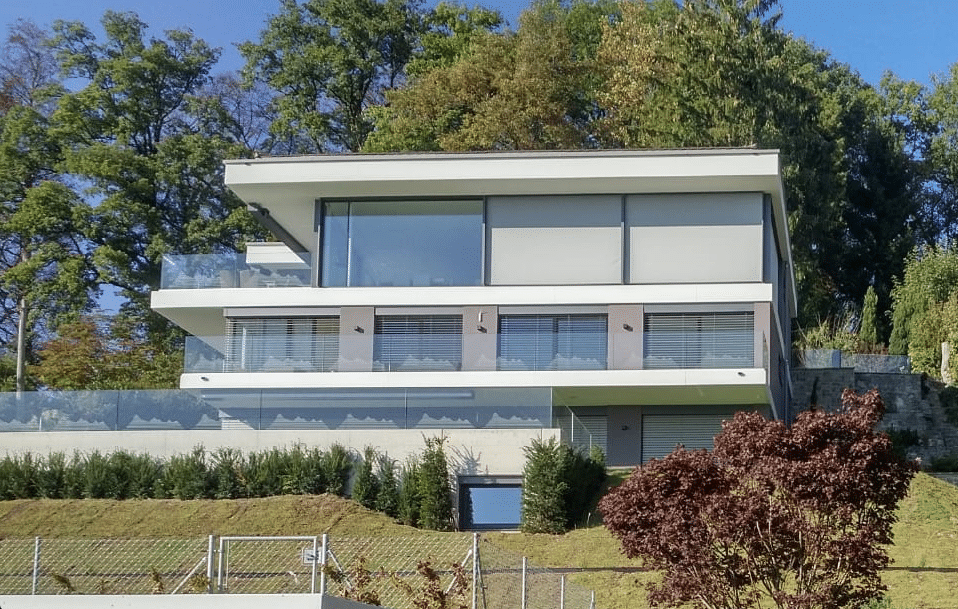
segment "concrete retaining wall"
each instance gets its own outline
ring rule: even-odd
[[[846,388],[851,388],[860,393],[877,388],[886,405],[886,414],[880,428],[888,430],[911,430],[918,434],[921,443],[908,449],[908,457],[918,457],[926,464],[935,457],[958,453],[958,430],[948,422],[939,398],[939,392],[944,386],[919,374],[886,374],[857,372],[851,368],[792,369],[793,391],[793,408],[796,413],[806,410],[815,402],[816,407],[831,411],[838,407],[842,391]]]

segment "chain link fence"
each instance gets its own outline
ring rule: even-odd
[[[0,594],[177,594],[326,593],[398,609],[414,608],[414,599],[441,593],[473,609],[594,609],[594,595],[555,571],[529,565],[525,559],[491,544],[477,535],[465,533],[390,537],[335,537],[318,536],[262,537],[228,536],[200,539],[112,540],[0,539]]]

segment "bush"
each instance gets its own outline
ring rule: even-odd
[[[593,447],[588,457],[580,451],[559,443],[553,438],[547,442],[536,440],[524,449],[526,461],[523,473],[522,508],[522,520],[520,528],[523,532],[559,534],[575,526],[583,517],[606,476],[604,456],[598,447]]]
[[[933,457],[930,461],[930,471],[935,472],[958,472],[958,454],[952,453],[943,456]]]

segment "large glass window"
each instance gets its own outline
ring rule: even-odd
[[[448,200],[444,201],[374,201],[328,202],[324,204],[322,226],[322,286],[342,286],[461,286],[480,285],[482,277],[482,202],[477,200],[464,201]]]
[[[606,315],[590,314],[542,314],[522,315],[500,315],[499,321],[498,366],[500,370],[564,370],[607,369],[607,319]]]
[[[462,361],[462,315],[390,315],[376,317],[373,356],[374,370],[385,371],[460,370]]]
[[[224,369],[228,372],[251,371],[329,371],[335,369],[339,348],[339,317],[303,317],[299,318],[236,318],[227,320],[227,351]]]
[[[644,367],[648,369],[725,368],[754,367],[754,314],[750,312],[739,312],[717,313],[646,313],[645,318],[644,347]]]

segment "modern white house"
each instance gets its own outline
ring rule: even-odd
[[[313,445],[336,440],[358,448],[369,444],[398,457],[421,444],[423,435],[447,435],[463,489],[518,489],[523,447],[534,438],[558,437],[577,446],[600,446],[611,465],[633,465],[670,452],[678,442],[688,447],[709,447],[723,420],[742,408],[787,421],[790,387],[787,355],[796,303],[778,151],[749,149],[534,152],[309,156],[227,161],[225,182],[276,237],[276,242],[247,244],[245,256],[167,256],[160,290],[152,294],[152,307],[191,334],[181,387],[195,392],[216,411],[203,420],[232,434],[286,434]]]

